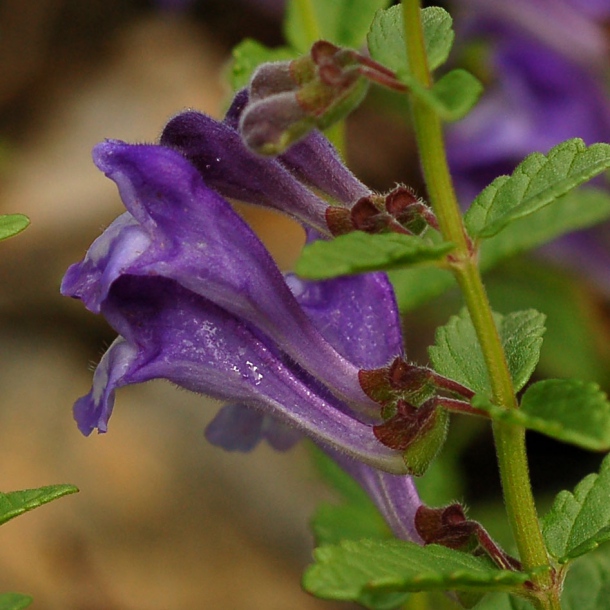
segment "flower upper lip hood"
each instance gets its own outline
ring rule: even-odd
[[[290,288],[261,242],[219,194],[205,185],[197,169],[177,151],[158,145],[132,145],[110,140],[97,146],[93,156],[97,166],[116,182],[128,212],[116,219],[91,247],[83,261],[69,268],[62,284],[62,294],[81,299],[92,312],[101,312],[120,335],[105,355],[96,372],[92,391],[75,404],[75,418],[85,435],[95,428],[104,432],[112,409],[115,388],[155,378],[166,378],[186,388],[254,408],[299,429],[321,443],[388,472],[406,472],[401,454],[382,445],[374,436],[371,423],[380,420],[378,407],[364,394],[357,380],[360,367],[383,365],[402,352],[400,327],[393,294],[384,273],[311,284],[292,279]]]
[[[171,119],[162,132],[160,144],[174,148],[182,154],[198,169],[206,184],[224,196],[245,202],[271,207],[288,214],[323,234],[330,235],[324,216],[330,204],[308,187],[313,187],[340,206],[350,207],[359,199],[372,193],[342,163],[336,151],[326,138],[315,131],[277,158],[260,157],[247,149],[238,130],[239,118],[248,100],[247,91],[242,91],[237,95],[224,120],[219,122],[200,112],[186,111]]]

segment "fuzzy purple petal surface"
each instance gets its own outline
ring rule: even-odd
[[[384,366],[398,356],[404,356],[402,332],[399,313],[393,289],[385,273],[370,273],[359,275],[342,277],[324,281],[312,282],[302,280],[293,275],[287,276],[287,282],[300,305],[326,340],[343,356],[360,368],[371,369]]]
[[[199,112],[187,111],[176,116],[166,125],[161,136],[160,143],[178,151],[197,168],[207,185],[214,189],[224,196],[244,202],[270,207],[290,215],[324,233],[328,232],[325,215],[328,204],[303,185],[275,159],[265,158],[255,155],[246,148],[238,131],[226,123],[217,121]]]
[[[399,314],[393,290],[387,276],[382,273],[373,273],[316,282],[306,282],[293,275],[288,275],[286,280],[300,305],[327,341],[344,357],[359,367],[369,369],[382,367],[404,352]],[[256,415],[250,410],[240,405],[228,405],[219,412],[206,431],[208,440],[229,450],[250,451],[260,440],[266,440],[275,448],[284,449],[283,444],[294,439],[284,440],[283,425],[269,417],[255,419]]]
[[[226,401],[241,403],[275,418],[303,433],[322,445],[391,472],[404,472],[404,463],[400,454],[385,447],[375,437],[371,427],[336,407],[332,396],[325,396],[324,388],[303,381],[303,374],[296,370],[290,360],[284,362],[248,325],[204,298],[186,289],[176,282],[167,278],[124,275],[115,281],[102,305],[102,313],[122,338],[112,346],[98,367],[91,393],[76,402],[75,413],[81,431],[88,434],[96,427],[101,431],[106,429],[116,388],[157,378],[164,378],[184,388]]]
[[[346,207],[350,207],[359,199],[371,194],[370,189],[356,178],[352,172],[347,168],[341,159],[339,153],[326,137],[319,130],[313,130],[306,137],[290,147],[286,152],[278,156],[277,160],[305,183],[332,197],[335,201]],[[222,122],[237,130],[242,112],[248,103],[248,90],[242,90],[236,95]]]
[[[152,275],[170,278],[260,329],[302,366],[353,406],[376,415],[378,409],[363,393],[358,382],[358,368],[336,352],[317,330],[299,306],[270,255],[253,232],[219,195],[205,186],[195,168],[179,154],[168,148],[151,145],[130,145],[118,142],[107,142],[95,148],[96,165],[116,182],[127,209],[151,240],[145,250],[139,241],[134,252],[131,240],[125,237],[125,231],[112,231],[95,242],[96,250],[121,253],[112,258],[129,263],[117,266],[113,274]],[[105,266],[109,257],[88,255],[82,263],[70,269],[68,278],[64,284],[64,294],[86,299],[90,287],[109,275]],[[98,293],[96,303],[86,302],[90,309],[96,311],[106,295]],[[132,223],[125,221],[127,229],[132,230]]]

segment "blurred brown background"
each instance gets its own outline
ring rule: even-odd
[[[82,438],[71,418],[72,401],[89,390],[92,366],[113,338],[112,330],[76,302],[59,297],[58,287],[65,268],[83,255],[87,246],[122,209],[113,184],[96,170],[90,160],[91,146],[106,137],[153,142],[166,120],[184,107],[194,107],[219,117],[230,93],[222,78],[231,46],[248,34],[272,44],[281,40],[273,8],[229,2],[201,2],[184,12],[165,10],[160,3],[117,0],[4,0],[0,2],[0,213],[23,212],[33,221],[26,232],[0,245],[0,490],[8,491],[59,483],[74,483],[82,491],[12,521],[0,529],[0,592],[18,591],[34,595],[34,610],[166,610],[172,608],[291,610],[337,607],[309,597],[299,589],[300,574],[310,558],[311,542],[306,524],[318,500],[331,495],[314,477],[304,447],[281,456],[264,447],[249,456],[227,454],[206,444],[202,431],[217,407],[209,401],[159,382],[120,391],[109,434]],[[291,264],[301,233],[282,219],[247,213],[285,268]],[[271,240],[280,233],[283,243]]]

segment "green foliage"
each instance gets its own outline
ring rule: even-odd
[[[397,5],[383,11],[379,11],[376,15],[367,38],[370,52],[373,59],[395,72],[399,80],[405,84],[415,96],[432,108],[445,120],[454,121],[464,116],[476,102],[482,93],[482,85],[473,75],[462,69],[453,70],[441,78],[429,89],[425,87],[411,76],[405,49],[405,35],[402,18],[402,6]],[[434,70],[446,61],[453,43],[452,18],[443,8],[431,7],[422,10],[422,22],[424,33],[424,40],[430,69]]]
[[[438,372],[463,384],[480,394],[490,397],[491,391],[488,373],[478,340],[468,312],[463,309],[460,314],[452,317],[446,325],[438,329],[436,335],[436,345],[429,347],[429,354],[434,367]],[[538,361],[544,330],[544,315],[534,310],[528,310],[505,315],[493,314],[506,355],[507,361],[516,391],[523,387],[531,375]]]
[[[30,222],[29,218],[25,215],[15,213],[17,214],[10,214],[0,215],[0,241],[16,235],[26,229]]]
[[[565,563],[596,548],[603,542],[610,540],[610,457],[605,457],[599,472],[587,476],[577,485],[573,493],[564,490],[558,494],[550,511],[543,519],[543,533],[549,552],[561,563]],[[608,565],[607,585],[610,586],[610,553],[606,552],[606,561]]]
[[[595,144],[587,148],[582,140],[575,138],[562,143],[551,149],[547,155],[533,153],[517,166],[511,176],[500,176],[481,192],[473,202],[465,218],[467,228],[471,235],[480,238],[487,238],[496,234],[511,222],[529,215],[549,204],[575,187],[587,181],[610,167],[610,144]]]
[[[6,593],[4,594],[0,594],[0,610],[21,610],[27,607],[32,603],[33,599],[29,596],[17,593]]]
[[[371,25],[367,38],[370,54],[373,59],[395,72],[404,74],[409,72],[409,68],[405,48],[405,37],[402,14],[402,6],[397,5],[384,10],[378,11]],[[444,9],[435,6],[423,9],[421,14],[424,36],[429,68],[433,71],[446,61],[453,44],[454,34],[452,27],[452,18]]]
[[[321,598],[348,601],[358,600],[364,591],[373,592],[407,592],[440,590],[475,591],[493,590],[500,591],[515,590],[531,577],[527,573],[498,570],[488,559],[474,556],[438,545],[421,546],[411,542],[392,540],[359,540],[321,547],[314,552],[315,564],[306,571],[303,582],[306,590]]]
[[[463,69],[456,69],[449,72],[435,82],[428,97],[428,91],[422,98],[446,121],[457,121],[465,116],[477,102],[483,91],[483,86],[479,80],[469,72]]]
[[[248,85],[253,72],[260,65],[264,63],[282,61],[294,59],[297,55],[295,51],[287,47],[269,48],[252,39],[245,39],[235,47],[232,52],[232,61],[229,73],[229,80],[231,87],[235,90],[242,89]]]
[[[604,394],[595,383],[572,380],[555,380],[541,381],[529,387],[523,396],[520,409],[506,409],[492,404],[484,397],[475,397],[472,402],[473,406],[486,410],[494,420],[516,424],[554,438],[586,449],[603,451],[610,449],[610,404]]]
[[[596,383],[574,380],[550,379],[541,381],[529,387],[522,398],[520,413],[528,417],[529,423],[526,427],[591,450],[606,451],[610,449],[610,402]]]
[[[4,493],[0,493],[0,525],[24,513],[63,496],[77,492],[78,490],[75,486],[63,484],[64,485],[53,485],[40,488]]]
[[[294,49],[301,53],[308,52],[310,46],[315,40],[324,39],[340,46],[359,48],[363,43],[370,24],[376,11],[385,7],[389,4],[389,0],[289,0],[286,9],[286,17],[284,23],[284,33],[287,40]]]
[[[454,247],[451,243],[433,244],[420,237],[391,233],[373,235],[359,231],[336,237],[331,241],[317,241],[304,248],[295,270],[299,275],[311,279],[325,279],[342,275],[368,272],[383,269],[390,269],[440,260]]]

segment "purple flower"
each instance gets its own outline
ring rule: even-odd
[[[313,283],[283,277],[263,245],[219,194],[208,187],[200,174],[201,167],[165,145],[132,145],[110,140],[94,149],[94,163],[116,182],[127,210],[94,242],[83,261],[70,267],[63,281],[61,293],[80,299],[93,313],[102,313],[119,335],[97,367],[91,392],[76,402],[74,412],[80,430],[87,435],[94,429],[106,431],[117,387],[162,377],[190,390],[202,393],[233,404],[207,433],[215,442],[236,448],[265,436],[281,446],[291,443],[290,435],[269,433],[268,416],[312,438],[322,446],[389,472],[400,473],[407,471],[400,453],[382,445],[374,436],[373,425],[382,422],[378,406],[365,395],[358,382],[358,370],[382,366],[403,353],[400,325],[393,293],[384,273]],[[281,198],[270,189],[279,175],[281,184],[298,183],[280,161],[266,161],[274,169],[262,177],[258,167],[243,167],[244,176],[217,165],[212,173],[212,186],[218,190],[238,188],[279,202]],[[227,166],[238,153],[237,148],[222,152]],[[244,417],[251,419],[243,432]]]

